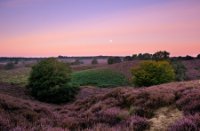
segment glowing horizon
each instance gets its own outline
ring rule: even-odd
[[[4,0],[0,2],[0,56],[9,56],[40,57],[56,56],[60,55],[67,56],[86,56],[113,55],[122,56],[146,52],[151,53],[161,50],[166,50],[170,52],[172,56],[179,56],[190,55],[195,56],[200,53],[200,1],[196,0],[168,0],[146,0],[142,1],[136,0],[135,1],[131,0],[124,1],[118,0],[103,0],[99,1],[87,0],[83,1],[79,0],[74,1],[56,0]]]

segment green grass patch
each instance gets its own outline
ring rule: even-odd
[[[105,69],[100,69],[96,70],[92,69],[91,70],[87,70],[83,71],[75,72],[72,74],[72,83],[77,84],[82,86],[87,85],[89,85],[101,87],[112,87],[128,85],[128,81],[124,75],[120,73],[112,71],[113,70]]]
[[[0,70],[0,82],[8,83],[13,84],[24,86],[28,83],[28,77],[31,69],[29,68],[15,68],[17,69],[5,70]]]

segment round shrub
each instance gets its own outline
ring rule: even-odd
[[[36,98],[42,101],[53,103],[60,103],[69,101],[74,98],[75,95],[77,91],[77,87],[75,87],[70,84],[71,78],[71,70],[69,66],[63,63],[58,61],[54,58],[49,58],[44,60],[43,60],[34,66],[33,66],[31,74],[29,80],[29,86],[28,86],[31,90],[32,95]]]
[[[92,58],[91,64],[96,65],[94,64],[98,64],[98,61],[95,57],[93,60]]]
[[[131,72],[133,76],[132,80],[135,85],[140,87],[143,86],[147,86],[156,85],[172,81],[175,79],[175,75],[173,67],[171,66],[169,62],[165,61],[145,61],[140,64],[140,66],[132,69]]]

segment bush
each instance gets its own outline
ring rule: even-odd
[[[92,58],[91,64],[94,64],[92,65],[97,64],[98,64],[98,62],[96,58],[94,58],[93,60]]]
[[[54,58],[51,58],[40,61],[37,65],[33,66],[31,74],[29,80],[29,86],[31,90],[32,95],[36,98],[42,101],[54,103],[60,103],[70,101],[74,96],[76,94],[77,88],[72,86],[70,83],[71,77],[71,71],[70,67],[65,64],[61,62],[59,62],[55,59]]]
[[[176,76],[175,77],[177,78],[174,78],[178,81],[183,81],[187,79],[186,74],[186,68],[183,64],[182,62],[178,61],[173,61],[171,62],[175,72]]]
[[[80,59],[76,59],[75,61],[70,64],[74,65],[79,65],[84,64]]]
[[[139,67],[134,68],[131,70],[133,77],[133,83],[137,86],[147,86],[156,85],[172,81],[175,79],[175,74],[173,68],[169,63],[170,62],[164,61],[157,61],[159,62],[153,61],[148,61],[141,63]]]
[[[8,70],[13,69],[14,69],[15,66],[13,62],[8,62],[4,67],[4,69]]]
[[[121,58],[119,57],[109,57],[108,60],[108,64],[112,64],[119,63],[121,62]]]

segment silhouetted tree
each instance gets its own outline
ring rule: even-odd
[[[130,56],[126,56],[126,58],[125,56],[123,60],[126,61],[131,61],[133,58]]]
[[[153,59],[158,60],[165,60],[169,58],[170,54],[169,52],[165,51],[159,51],[153,54]]]
[[[197,59],[200,59],[200,54],[198,54],[197,57]]]
[[[137,59],[138,55],[137,57],[137,54],[133,54],[132,57],[132,59]]]
[[[194,59],[194,57],[188,55],[182,59],[186,60],[190,60]]]
[[[148,60],[152,59],[152,54],[148,53],[144,53],[142,56],[143,60]]]

